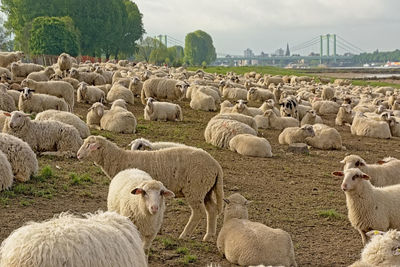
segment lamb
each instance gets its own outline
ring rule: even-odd
[[[305,140],[307,144],[315,148],[326,150],[332,149],[341,150],[346,148],[342,146],[342,140],[341,136],[338,131],[334,128],[330,127],[326,125],[317,123],[312,126],[315,134],[315,136],[311,137],[307,137]]]
[[[256,157],[272,157],[271,146],[269,142],[264,138],[259,137],[249,134],[240,134],[233,137],[229,142],[229,149],[242,155]]]
[[[131,219],[140,232],[143,242],[143,247],[147,255],[151,244],[161,227],[165,210],[165,198],[172,198],[176,195],[169,190],[160,182],[155,180],[146,172],[136,169],[127,169],[118,173],[112,180],[109,187],[107,202],[108,211],[114,211]]]
[[[204,241],[208,241],[212,239],[216,232],[217,215],[222,212],[223,206],[223,176],[222,169],[218,162],[210,155],[206,152],[200,149],[189,147],[180,147],[165,149],[154,151],[129,151],[121,149],[111,142],[100,136],[89,136],[79,150],[77,154],[78,159],[88,158],[101,167],[105,174],[109,177],[113,177],[122,170],[130,168],[138,168],[148,173],[153,179],[161,182],[178,197],[184,196],[192,211],[191,216],[183,232],[181,233],[180,238],[184,238],[191,234],[205,211],[207,214],[207,232],[203,239]],[[216,202],[215,203],[213,195],[214,193]]]
[[[292,117],[278,117],[272,110],[268,110],[266,111],[265,111],[263,116],[267,118],[268,120],[269,129],[270,128],[280,130],[284,129],[288,127],[298,127],[299,125],[299,121],[296,119]]]
[[[72,67],[73,63],[72,59],[70,55],[66,53],[61,53],[57,60],[58,69],[59,67],[60,71],[62,71],[64,78],[66,75]]]
[[[208,143],[221,148],[229,148],[229,143],[231,139],[235,136],[239,134],[246,134],[257,135],[257,132],[252,128],[246,124],[242,123],[238,121],[226,119],[211,119],[208,123],[205,130],[204,134],[205,140]]]
[[[13,62],[15,62],[19,60],[24,57],[24,53],[20,51],[15,51],[17,52],[4,53],[0,53],[0,67],[4,67],[5,68]]]
[[[227,204],[225,207],[223,225],[217,239],[217,247],[219,252],[231,263],[243,266],[255,265],[278,266],[291,266],[298,267],[295,260],[294,247],[290,235],[283,230],[270,228],[263,224],[256,222],[248,221],[248,211],[247,206],[250,202],[241,195],[236,193],[224,200]]]
[[[222,95],[225,99],[238,100],[243,100],[247,99],[247,90],[239,88],[229,87],[226,86],[223,88]]]
[[[76,115],[72,113],[63,111],[51,110],[47,110],[37,114],[35,118],[36,121],[54,120],[57,121],[73,126],[77,129],[79,133],[81,138],[83,139],[89,136],[90,132],[89,128],[84,121],[83,121]]]
[[[35,72],[43,71],[44,69],[44,67],[43,66],[31,63],[21,63],[13,62],[11,65],[11,70],[13,77],[14,81],[16,78],[17,77],[27,77],[30,73]]]
[[[392,185],[396,184],[400,184],[400,161],[391,159],[384,159],[385,164],[367,164],[366,161],[357,155],[349,155],[344,158],[340,163],[344,164],[343,171],[353,168],[357,168],[359,169],[370,177],[370,182],[375,186],[379,187]]]
[[[144,110],[144,119],[147,120],[173,121],[182,121],[183,119],[183,114],[180,106],[176,104],[165,102],[158,102],[153,99],[152,97],[148,98],[147,103]]]
[[[252,89],[251,87],[247,93],[247,99],[248,101],[263,102],[270,99],[276,101],[275,98],[274,94],[270,91],[265,89],[258,88],[254,88],[254,86]]]
[[[302,119],[300,125],[302,126],[306,124],[312,125],[317,124],[323,124],[323,121],[321,117],[317,115],[315,111],[313,110],[308,110],[306,114]]]
[[[94,103],[88,110],[89,112],[87,113],[86,122],[89,128],[98,129],[96,130],[101,130],[100,123],[100,121],[104,114],[105,110],[104,111],[105,108],[103,104],[98,102],[99,103]]]
[[[33,89],[36,93],[53,95],[54,96],[64,98],[64,99],[67,103],[69,106],[69,111],[73,112],[74,102],[74,89],[71,84],[68,83],[63,81],[59,81],[37,82],[30,79],[26,79],[21,82],[21,86],[23,87],[27,87]]]
[[[12,186],[13,181],[13,177],[12,168],[9,161],[8,160],[6,155],[0,150],[0,191],[2,191],[8,189]]]
[[[160,78],[151,78],[153,79],[146,80],[143,84],[143,88],[141,94],[141,100],[143,105],[147,104],[145,99],[150,97],[158,99],[176,100],[180,100],[185,97],[187,88],[188,88],[188,83],[176,80]]]
[[[149,151],[164,149],[172,147],[185,147],[186,145],[180,143],[168,142],[151,142],[148,140],[143,138],[139,138],[134,140],[128,145],[131,147],[131,150],[151,150]]]
[[[27,77],[29,79],[35,80],[36,81],[49,81],[51,76],[51,75],[55,74],[54,68],[52,67],[46,67],[43,71],[35,72],[30,73]]]
[[[34,94],[35,90],[25,87],[21,92],[19,98],[18,109],[23,112],[28,113],[37,113],[41,112],[45,110],[54,109],[52,110],[69,111],[68,105],[64,99],[56,97],[51,95],[43,94]]]
[[[0,84],[0,110],[11,112],[17,109],[16,108],[15,102],[12,96],[8,94],[8,92],[7,87]]]
[[[18,138],[8,134],[4,133],[0,133],[0,150],[6,154],[7,158],[11,165],[13,175],[15,179],[21,182],[24,182],[29,180],[31,176],[36,175],[38,170],[38,162],[35,154],[28,144],[22,140]]]
[[[271,110],[279,117],[281,116],[280,112],[275,106],[275,101],[273,99],[269,99],[265,101],[259,108],[261,111],[265,112],[267,110]]]
[[[85,82],[90,85],[101,85],[106,84],[106,82],[105,78],[101,75],[97,73],[93,72],[82,72],[74,68],[73,67],[70,71],[70,75],[69,77],[76,79],[80,82]]]
[[[38,223],[36,222],[30,222],[12,232],[10,236],[4,240],[0,248],[0,265],[5,266],[24,267],[28,266],[33,267],[51,266],[55,267],[70,266],[104,267],[108,266],[141,267],[148,267],[145,254],[142,247],[142,242],[138,231],[136,227],[129,219],[114,212],[102,212],[100,211],[94,214],[86,214],[82,216],[77,216],[67,213],[63,213],[49,220]]]
[[[121,99],[114,101],[113,105],[112,105],[111,109],[104,113],[100,120],[100,127],[105,130],[118,133],[135,133],[136,131],[137,121],[135,117],[131,112],[126,109],[126,102]]]
[[[350,104],[342,104],[340,107],[335,120],[335,125],[339,125],[341,126],[345,124],[345,123],[352,124],[353,122],[353,113]]]
[[[363,246],[367,241],[366,233],[372,229],[376,229],[382,231],[386,231],[389,229],[399,229],[400,225],[400,209],[399,211],[400,200],[399,196],[400,190],[400,185],[394,185],[383,187],[374,187],[369,180],[370,177],[359,169],[355,168],[351,168],[344,171],[338,171],[331,173],[335,176],[344,177],[341,187],[346,196],[346,200],[349,220],[351,224],[361,234]]]
[[[278,138],[279,144],[290,144],[288,145],[295,143],[305,143],[306,138],[309,137],[314,137],[315,133],[312,126],[310,125],[305,125],[300,127],[289,127],[284,129],[281,133]]]
[[[105,92],[100,89],[94,86],[88,86],[88,84],[84,82],[80,82],[78,87],[77,94],[77,102],[82,103],[87,103],[92,104],[98,102],[104,102],[105,100]]]
[[[222,113],[224,114],[219,114],[213,117],[212,119],[224,119],[233,120],[246,124],[252,128],[257,132],[258,130],[257,123],[255,119],[257,116],[253,118],[253,117],[237,113]]]
[[[363,113],[356,113],[351,126],[351,134],[359,136],[365,136],[384,139],[388,139],[391,138],[391,133],[390,128],[387,122],[383,121],[378,121],[371,119],[369,119],[362,114]]]
[[[44,152],[43,155],[49,155],[73,157],[78,150],[83,141],[80,136],[78,131],[75,127],[56,121],[31,121],[29,114],[25,114],[19,111],[14,111],[10,114],[5,114],[11,116],[6,121],[3,130],[4,133],[8,133],[20,138],[29,144],[32,149],[36,152]]]
[[[190,107],[195,110],[212,111],[216,111],[216,106],[215,99],[211,96],[205,93],[200,89],[194,92],[193,92],[191,96]]]
[[[135,97],[136,96],[140,96],[142,91],[143,86],[143,82],[137,77],[133,77],[129,85],[129,90],[131,90]]]
[[[134,104],[134,94],[129,89],[118,82],[114,84],[113,85],[108,93],[106,98],[108,102],[112,102],[119,99],[123,99],[124,100],[128,103],[132,105]]]

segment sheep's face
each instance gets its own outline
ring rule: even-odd
[[[137,85],[139,82],[140,81],[138,77],[134,77],[132,80],[132,83],[135,85]]]
[[[158,214],[158,211],[164,207],[164,198],[171,198],[175,196],[173,192],[167,189],[162,183],[158,181],[153,180],[151,181],[147,181],[143,183],[133,190],[132,190],[131,194],[141,198],[145,205],[147,211],[152,215]]]
[[[181,82],[177,84],[176,83],[176,87],[184,96],[186,93],[187,89],[189,85],[185,82]]]
[[[8,113],[4,113],[5,115],[10,117],[8,124],[9,128],[14,129],[22,128],[25,124],[28,119],[29,121],[29,118],[27,118],[31,115],[18,111],[14,111],[10,114]]]
[[[148,143],[148,141],[144,139],[138,139],[134,140],[128,145],[131,146],[131,150],[142,150],[140,151],[148,150],[152,150],[150,143]]]
[[[343,168],[345,170],[352,168],[359,168],[365,166],[366,164],[365,160],[364,160],[360,157],[356,155],[348,155],[350,156],[346,156],[340,163],[345,164]]]
[[[397,266],[400,261],[400,232],[395,230],[390,230],[387,232],[383,232],[374,230],[367,233],[371,240],[365,247],[362,253],[361,257],[370,263],[382,266]],[[379,255],[379,257],[376,256]]]
[[[315,133],[313,127],[310,125],[303,125],[305,126],[301,127],[301,130],[304,131],[305,135],[307,136],[314,137],[315,135]]]
[[[254,88],[250,88],[249,93],[250,94],[254,94],[256,91],[256,89]]]
[[[364,180],[369,180],[369,176],[358,169],[356,168],[352,168],[344,171],[338,171],[331,173],[335,176],[342,177],[344,177],[343,180],[341,187],[341,189],[345,192],[356,190]]]
[[[308,113],[309,113],[311,117],[315,118],[316,116],[316,112],[313,110],[309,110]]]
[[[100,141],[95,138],[97,137],[93,136],[90,136],[84,140],[84,142],[80,148],[77,153],[77,157],[79,160],[82,159],[90,157],[92,153],[94,153],[99,150],[102,149],[102,145]]]
[[[76,69],[71,69],[70,72],[70,77],[74,78],[78,76],[78,70]]]
[[[33,94],[34,91],[35,93],[35,90],[33,90],[27,87],[26,87],[21,90],[19,91],[21,91],[22,99],[24,100],[28,100],[32,98]]]
[[[228,197],[228,198],[224,199],[225,203],[226,203],[224,211],[224,222],[228,220],[233,218],[244,219],[248,219],[248,212],[247,205],[252,202],[250,201],[249,201],[241,195],[239,193],[235,193]]]
[[[100,117],[102,117],[104,113],[104,105],[101,103],[98,102],[94,104],[87,110],[89,111],[93,110],[93,112],[94,112]]]

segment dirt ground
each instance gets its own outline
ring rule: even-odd
[[[179,123],[165,122],[149,122],[143,120],[143,106],[137,102],[131,110],[138,119],[138,133],[133,135],[126,135],[102,132],[100,134],[126,148],[131,140],[140,137],[144,137],[154,141],[175,141],[202,148],[209,152],[222,166],[224,173],[224,189],[227,196],[237,191],[253,202],[249,207],[249,218],[275,228],[282,228],[290,233],[294,243],[297,263],[301,266],[346,266],[358,259],[362,247],[360,235],[353,229],[348,221],[344,193],[340,190],[341,179],[333,177],[330,173],[343,167],[339,162],[347,154],[358,154],[371,163],[387,156],[400,157],[400,139],[382,140],[352,136],[348,127],[335,127],[340,131],[346,151],[326,151],[311,149],[310,155],[295,155],[286,152],[286,147],[277,143],[279,131],[271,130],[260,130],[258,134],[268,139],[272,146],[274,157],[266,159],[246,157],[227,150],[217,148],[205,143],[203,133],[208,120],[217,113],[195,111],[191,110],[187,102],[182,102],[184,121]],[[106,210],[106,203],[109,181],[102,171],[91,162],[51,157],[39,157],[40,167],[50,166],[53,174],[37,178],[25,184],[16,183],[12,190],[0,193],[0,242],[14,230],[28,221],[39,221],[47,219],[63,211],[68,211],[80,213],[94,212],[99,209]],[[205,217],[200,223],[193,236],[187,240],[178,239],[191,213],[184,199],[173,199],[167,203],[167,209],[161,232],[154,240],[149,260],[149,266],[205,266],[210,263],[217,263],[223,266],[232,266],[218,253],[215,242],[201,242],[205,230]],[[89,105],[78,104],[74,111],[84,119]],[[333,125],[334,117],[323,117],[327,124]],[[222,223],[222,215],[218,221],[218,232]],[[92,134],[99,134],[97,130]]]
[[[381,74],[362,73],[344,72],[335,72],[331,73],[327,72],[328,73],[313,73],[313,75],[325,77],[339,78],[344,79],[363,79],[364,77],[368,77],[376,75],[380,76],[379,75]],[[384,78],[380,79],[374,79],[369,81],[383,82],[387,83],[400,84],[400,79],[397,79]],[[389,75],[391,74],[386,74]]]

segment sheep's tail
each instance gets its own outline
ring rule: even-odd
[[[219,165],[219,169],[214,186],[212,187],[210,191],[214,191],[216,198],[218,214],[221,214],[223,211],[224,202],[223,200],[224,196],[223,185],[223,172],[221,167]]]
[[[142,88],[141,95],[141,101],[143,105],[146,105],[145,95],[144,88]]]

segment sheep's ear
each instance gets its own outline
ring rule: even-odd
[[[340,161],[341,164],[345,164],[346,163],[345,160]]]
[[[227,199],[225,198],[223,199],[226,204],[230,204],[230,201]]]
[[[371,178],[366,174],[362,174],[360,177],[363,179],[368,180]]]
[[[92,151],[96,150],[100,148],[100,145],[97,143],[91,143],[89,146],[89,150]]]
[[[376,164],[382,165],[386,163],[385,161],[381,160],[380,160],[376,162],[378,163]]]
[[[344,176],[344,172],[342,171],[336,171],[331,173],[333,174],[331,175],[342,177]]]
[[[363,162],[359,161],[358,160],[355,164],[356,167],[362,166],[366,166],[365,165]]]
[[[168,198],[174,198],[175,196],[175,194],[171,191],[167,189],[165,189],[161,191],[160,194],[165,197]]]
[[[4,115],[8,117],[11,117],[11,113],[5,112],[3,112]]]
[[[369,237],[375,236],[378,235],[384,235],[385,233],[386,232],[375,230],[373,230],[368,232],[365,234]]]
[[[131,193],[131,194],[136,195],[145,194],[145,190],[144,190],[141,188],[136,188],[132,190]]]

